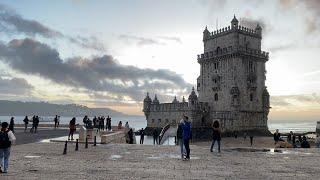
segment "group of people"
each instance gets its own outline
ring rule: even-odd
[[[93,124],[94,128],[98,128],[100,130],[104,131],[105,129],[109,131],[111,131],[112,130],[111,125],[111,117],[108,116],[106,119],[104,116],[98,117],[95,116],[93,119]],[[105,123],[106,120],[106,125]]]
[[[83,119],[83,121],[84,125],[88,128],[96,128],[100,130],[101,131],[107,130],[108,131],[112,131],[111,121],[112,121],[110,116],[106,116],[108,117],[106,118],[103,116],[94,116],[94,117],[91,122],[88,116],[85,116]]]
[[[39,116],[34,115],[31,120],[30,118],[29,120],[28,116],[25,116],[24,120],[23,118],[24,125],[25,129],[24,127],[24,132],[26,132],[28,127],[28,125],[31,121],[32,122],[32,126],[30,130],[31,133],[37,133],[37,130],[39,125],[40,119],[39,121]],[[10,118],[12,119],[14,117]],[[10,120],[10,125],[11,123],[11,122]]]
[[[291,130],[287,137],[287,141],[286,141],[282,138],[280,133],[278,129],[276,129],[275,133],[273,135],[275,145],[279,145],[281,148],[281,144],[289,143],[291,147],[296,148],[310,148],[310,143],[308,141],[306,136],[305,135],[301,136],[301,135],[296,136]]]

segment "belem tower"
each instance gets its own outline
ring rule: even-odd
[[[180,103],[176,98],[170,103],[160,103],[156,95],[153,100],[147,95],[143,103],[143,111],[146,117],[147,123],[146,132],[156,128],[161,128],[168,124],[175,126],[181,119],[183,114],[187,115],[192,123],[193,137],[206,138],[211,137],[210,133],[210,129],[215,119],[220,122],[223,133],[227,134],[235,132],[250,132],[263,135],[269,134],[267,123],[270,105],[269,100],[269,94],[265,85],[266,75],[266,71],[265,64],[268,60],[269,56],[267,52],[261,51],[262,29],[258,23],[254,30],[240,25],[235,15],[230,26],[211,32],[206,27],[203,34],[204,53],[197,56],[197,60],[200,65],[200,75],[197,79],[197,86],[193,90],[186,101],[184,97]]]

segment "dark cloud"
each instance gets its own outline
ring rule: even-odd
[[[190,83],[186,83],[182,77],[174,72],[163,69],[156,70],[150,69],[143,69],[133,66],[123,65],[119,63],[110,55],[106,55],[89,59],[81,58],[73,58],[66,60],[61,59],[58,52],[47,45],[31,39],[27,38],[26,39],[16,40],[18,39],[13,40],[7,44],[0,44],[0,59],[14,69],[26,74],[38,75],[44,78],[48,79],[57,83],[79,88],[85,88],[89,90],[100,92],[108,92],[115,95],[119,99],[123,98],[127,96],[135,100],[141,100],[145,95],[146,91],[154,92],[162,94],[176,92],[173,90],[178,90],[181,92],[185,92],[187,88],[191,87]]]
[[[63,38],[67,40],[84,48],[88,48],[93,49],[100,51],[105,51],[105,47],[97,38],[93,36],[89,37],[85,37],[79,36],[74,37],[66,35],[58,31],[52,29],[44,25],[37,21],[33,20],[29,20],[24,18],[18,14],[12,9],[4,5],[0,4],[0,29],[7,33],[11,33],[15,32],[18,33],[22,33],[28,36],[32,36],[33,37],[38,35],[47,38]]]
[[[149,38],[141,37],[130,35],[126,35],[122,34],[124,35],[119,35],[118,37],[119,39],[124,40],[128,42],[134,42],[137,46],[154,45],[164,45],[166,44],[155,39]]]
[[[267,33],[271,31],[272,31],[273,28],[271,24],[267,23],[264,19],[260,18],[261,19],[254,19],[245,17],[241,17],[240,20],[240,25],[243,26],[247,27],[251,29],[255,29],[258,23],[262,28],[263,33]]]
[[[30,92],[33,88],[33,86],[28,83],[25,79],[21,78],[13,78],[9,79],[0,77],[0,94],[4,94],[19,95],[26,95],[30,93]]]

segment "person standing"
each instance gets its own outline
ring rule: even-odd
[[[218,121],[214,121],[213,125],[212,142],[210,150],[210,152],[213,152],[213,148],[216,141],[217,141],[218,145],[218,150],[219,154],[221,152],[220,148],[221,144],[221,131],[220,126]]]
[[[69,131],[68,140],[70,140],[70,136],[72,141],[73,139],[73,135],[76,130],[76,119],[74,116],[71,121],[70,119],[69,126]]]
[[[184,123],[182,127],[183,129],[183,141],[186,151],[186,158],[183,160],[190,160],[190,151],[189,142],[192,136],[191,127],[191,122],[188,121],[188,116],[184,116]]]
[[[253,134],[251,133],[249,137],[250,139],[250,144],[252,147],[253,143]]]
[[[153,131],[153,141],[154,145],[158,144],[158,133],[156,127]]]
[[[145,133],[143,127],[140,131],[140,144],[143,144],[144,142],[144,137]]]
[[[28,125],[29,121],[28,116],[25,116],[24,120],[23,120],[25,127],[24,132],[26,132]]]
[[[184,151],[183,136],[183,131],[182,127],[183,127],[184,120],[182,119],[178,125],[177,132],[177,139],[179,146],[180,144],[181,159],[184,159]]]
[[[54,128],[56,129],[58,125],[58,116],[56,115],[54,119],[54,124],[55,122]]]
[[[128,130],[129,144],[133,144],[133,131],[131,127],[129,131]]]
[[[7,122],[3,122],[1,125],[0,138],[0,173],[7,173],[8,169],[10,153],[10,149],[11,145],[15,143],[16,138],[13,133],[13,132],[8,129],[8,124]]]
[[[122,121],[119,121],[118,125],[118,129],[122,129]]]
[[[11,117],[9,126],[9,130],[11,130],[14,134],[14,125],[15,125],[14,121],[14,117]]]
[[[39,116],[37,116],[35,117],[34,128],[34,133],[37,133],[37,129],[39,124]]]
[[[87,129],[88,117],[86,114],[83,119],[83,120],[84,125]]]
[[[93,121],[93,127],[96,128],[97,128],[97,118],[98,117],[94,116]]]
[[[58,116],[57,127],[59,127],[60,123],[60,116]]]
[[[280,136],[281,136],[278,129],[276,129],[276,131],[273,136],[274,136],[274,139],[275,143],[273,144],[277,144],[280,140]]]
[[[32,118],[32,128],[30,129],[30,133],[33,133],[35,128],[36,115],[35,117],[35,114]]]
[[[103,132],[105,129],[105,117],[103,115],[101,118],[101,126]]]
[[[108,131],[112,131],[111,122],[111,118],[109,115],[107,118],[107,122],[106,126],[108,130]]]

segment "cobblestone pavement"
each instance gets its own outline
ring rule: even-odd
[[[243,148],[234,148],[229,145],[224,146],[220,155],[216,152],[211,153],[208,149],[210,142],[203,142],[196,145],[191,145],[191,161],[181,161],[179,153],[179,147],[175,146],[128,145],[126,144],[117,144],[99,145],[94,147],[90,144],[88,149],[84,149],[84,144],[79,144],[79,151],[75,151],[75,144],[68,144],[68,155],[62,155],[64,143],[34,143],[12,146],[12,155],[8,174],[4,175],[0,173],[0,179],[6,179],[10,180],[19,179],[125,179],[233,179],[319,179],[320,175],[320,149],[296,149],[287,150],[283,149],[283,153],[269,152],[263,152],[261,148],[257,149],[241,146]]]

